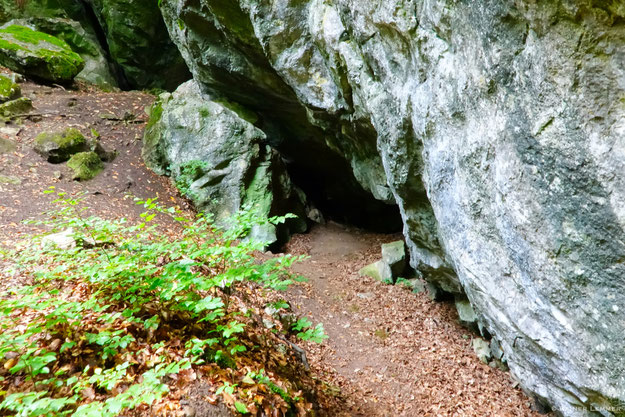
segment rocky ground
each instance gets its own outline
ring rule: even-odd
[[[533,416],[529,402],[508,374],[479,362],[471,347],[471,339],[477,336],[459,325],[452,305],[432,302],[425,293],[416,294],[401,286],[391,286],[358,276],[357,270],[378,258],[380,244],[400,237],[395,235],[376,235],[330,223],[313,229],[311,233],[295,237],[288,247],[290,253],[311,255],[309,259],[297,265],[296,270],[310,279],[308,283],[292,288],[286,297],[296,313],[306,315],[315,323],[322,322],[330,338],[320,345],[306,344],[308,360],[315,373],[340,388],[329,415],[366,416]],[[141,159],[141,139],[146,120],[144,109],[154,98],[140,92],[106,93],[86,88],[75,90],[26,83],[22,85],[23,94],[33,100],[34,110],[19,123],[11,123],[0,127],[0,133],[6,153],[0,154],[0,245],[9,247],[39,228],[21,222],[45,218],[44,211],[51,209],[52,197],[42,192],[52,185],[75,196],[83,194],[91,214],[109,218],[127,217],[142,212],[133,202],[133,196],[144,198],[158,196],[161,200],[189,209],[171,186],[168,179],[157,176],[145,168]],[[75,127],[87,136],[99,136],[105,148],[118,151],[118,156],[93,180],[82,183],[72,181],[70,171],[65,164],[50,164],[33,151],[33,140],[39,132]],[[204,415],[196,403],[195,416]],[[194,386],[190,392],[201,392],[203,388]]]

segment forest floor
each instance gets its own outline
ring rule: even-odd
[[[477,336],[459,325],[453,304],[433,302],[425,293],[416,294],[402,286],[392,286],[358,276],[357,270],[380,257],[380,243],[400,239],[398,235],[372,234],[333,223],[313,228],[309,234],[296,236],[287,247],[288,253],[309,255],[308,259],[296,265],[295,271],[308,278],[309,282],[292,287],[284,297],[298,315],[305,315],[315,323],[322,322],[329,337],[323,344],[303,343],[313,374],[341,389],[327,416],[536,416],[530,408],[530,401],[520,390],[509,374],[481,363],[471,348],[471,339]],[[132,195],[141,198],[159,197],[160,201],[191,210],[167,179],[156,175],[147,169],[141,160],[141,137],[147,118],[144,109],[154,100],[152,96],[138,92],[108,93],[86,88],[75,90],[25,83],[22,87],[24,96],[32,98],[35,109],[21,123],[0,126],[0,139],[14,144],[14,149],[0,155],[0,246],[11,247],[39,229],[22,221],[44,219],[54,197],[42,193],[52,185],[76,197],[84,193],[88,214],[110,219],[137,216],[143,211],[133,200]],[[76,127],[88,136],[96,131],[106,149],[117,150],[118,156],[97,178],[84,183],[72,181],[68,167],[48,163],[33,151],[33,140],[40,132],[67,128]],[[198,408],[193,415],[197,417],[213,415]],[[190,391],[202,391],[202,387],[195,386]],[[0,286],[5,287],[12,283],[4,281]]]

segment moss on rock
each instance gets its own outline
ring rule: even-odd
[[[76,128],[69,128],[61,132],[45,132],[38,135],[35,139],[35,151],[46,158],[50,163],[60,163],[68,160],[73,155],[77,153],[86,151],[88,148],[88,144],[84,136]]]
[[[18,25],[12,25],[0,30],[0,64],[6,66],[12,70],[34,77],[49,81],[64,83],[70,82],[84,68],[85,62],[79,55],[72,51],[67,43],[53,36]]]
[[[15,115],[29,112],[32,108],[32,101],[28,98],[22,97],[17,99],[6,102],[0,105],[0,117],[4,117],[8,118]]]
[[[20,86],[7,77],[0,75],[0,102],[4,102],[18,98],[21,94],[21,90]]]
[[[94,178],[104,167],[104,166],[98,155],[94,152],[81,152],[72,156],[67,163],[67,166],[73,170],[74,172],[72,179],[80,181],[85,181]]]

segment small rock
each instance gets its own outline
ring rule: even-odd
[[[472,346],[474,351],[481,362],[488,364],[492,358],[489,342],[486,341],[480,338],[475,338],[472,342]]]
[[[478,318],[472,306],[467,298],[463,296],[455,296],[454,300],[456,309],[458,313],[459,321],[462,326],[472,329],[477,329]]]
[[[16,136],[21,132],[22,128],[17,127],[3,126],[4,127],[0,127],[0,134],[3,134],[11,136]]]
[[[98,155],[94,152],[80,152],[73,155],[67,163],[67,166],[74,171],[72,178],[73,180],[84,181],[92,179],[104,168],[103,164]]]
[[[4,75],[0,75],[0,102],[5,102],[19,98],[21,94],[21,90],[20,86]]]
[[[71,156],[80,152],[84,152],[88,150],[88,145],[86,140],[82,134],[76,128],[69,128],[63,131],[51,132],[44,132],[38,135],[35,139],[35,145],[34,150],[42,156],[52,163],[60,163],[69,160]]]
[[[312,221],[319,224],[325,224],[325,219],[322,213],[316,208],[311,208],[307,213],[307,217]]]
[[[63,175],[62,175],[61,171],[54,171],[52,176],[54,176],[52,177],[58,180],[62,179]]]
[[[77,245],[76,241],[74,237],[74,231],[71,227],[63,231],[53,234],[47,235],[41,240],[41,244],[44,248],[48,247],[52,247],[64,250],[75,248]]]
[[[367,276],[375,279],[381,281],[383,281],[381,269],[383,265],[382,261],[378,261],[368,265],[359,270],[358,274],[361,276]]]
[[[404,242],[400,240],[382,245],[381,251],[382,253],[382,261],[390,268],[393,279],[403,275],[406,267],[406,250]]]
[[[370,299],[374,297],[374,294],[369,292],[365,293],[357,293],[356,296],[363,299]]]
[[[188,405],[182,409],[182,413],[184,416],[185,417],[195,417],[195,408],[194,408],[189,405]]]
[[[22,181],[19,177],[13,176],[8,176],[0,175],[0,184],[2,184],[21,185]]]
[[[18,73],[15,73],[13,72],[9,74],[4,75],[7,77],[13,82],[16,83],[23,83],[25,80],[24,76]]]
[[[12,359],[17,358],[21,355],[17,352],[11,351],[7,352],[4,354],[5,359],[9,360]]]
[[[58,350],[61,346],[62,342],[60,338],[59,340],[58,338],[52,341],[48,347],[49,350],[52,351],[58,351]]]
[[[28,113],[32,108],[32,101],[28,98],[22,97],[17,99],[6,102],[0,105],[0,116],[9,117],[21,114]]]
[[[107,151],[102,145],[100,141],[96,139],[96,140],[91,141],[90,146],[91,151],[95,152],[99,156],[102,161],[107,162],[112,162],[116,158],[117,154],[116,150],[111,151]]]
[[[16,146],[15,142],[12,142],[14,141],[8,139],[0,138],[0,154],[10,153],[15,151],[17,147]]]

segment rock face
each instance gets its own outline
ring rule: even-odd
[[[88,0],[87,2],[97,17],[100,26],[106,36],[111,58],[121,67],[127,84],[135,88],[146,88],[155,87],[172,90],[191,77],[186,66],[177,49],[169,37],[158,7],[156,0]]]
[[[63,41],[53,36],[18,25],[10,25],[0,30],[0,64],[20,73],[48,81],[60,83],[70,83],[84,67],[84,60],[77,54]]]
[[[266,144],[266,135],[252,124],[254,114],[239,114],[227,107],[228,103],[215,102],[202,95],[196,83],[191,81],[182,85],[173,94],[163,93],[151,110],[150,122],[145,132],[143,154],[147,165],[158,173],[170,175],[182,193],[187,195],[199,209],[213,213],[220,222],[242,208],[248,208],[262,218],[294,212],[299,215],[299,219],[290,219],[283,228],[277,229],[272,225],[267,225],[255,231],[257,239],[271,243],[283,243],[290,232],[303,232],[307,229],[303,194],[293,186],[279,155]]]
[[[455,294],[465,291],[482,323],[498,341],[512,370],[526,390],[567,416],[592,415],[591,409],[603,409],[602,415],[625,415],[620,405],[625,401],[625,262],[625,78],[623,70],[625,37],[625,8],[618,2],[575,1],[491,0],[462,2],[397,0],[363,2],[351,0],[268,1],[164,0],[162,8],[171,34],[203,90],[241,104],[259,115],[276,148],[310,175],[315,172],[323,193],[331,195],[332,187],[323,184],[328,165],[319,155],[331,155],[333,165],[344,169],[332,178],[339,188],[353,190],[353,180],[372,197],[400,207],[411,265],[432,282]]]

